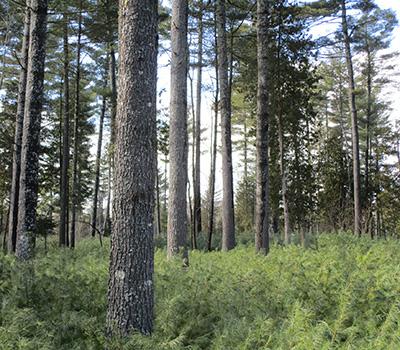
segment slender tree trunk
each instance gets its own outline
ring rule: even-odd
[[[5,225],[3,239],[2,246],[4,254],[8,253],[7,252],[7,235],[9,224],[10,215],[9,214],[10,210],[10,206],[9,205],[8,210],[6,216],[6,220]]]
[[[111,150],[108,150],[109,154],[108,155],[109,159],[108,164],[108,174],[107,178],[108,178],[107,199],[106,209],[103,230],[103,235],[110,235],[111,233],[111,218],[110,214],[111,200],[111,180],[112,182],[111,173],[111,159],[110,161],[111,155]]]
[[[23,128],[27,80],[28,60],[29,43],[31,14],[30,7],[30,0],[27,0],[26,3],[23,38],[22,43],[21,56],[20,60],[22,64],[19,80],[17,110],[13,151],[13,159],[12,172],[11,189],[8,232],[8,253],[14,253],[16,248],[18,217],[18,205],[20,188],[19,187],[21,168],[21,149]]]
[[[354,73],[348,29],[346,7],[346,0],[342,0],[342,29],[344,40],[346,56],[346,60],[348,75],[348,83],[349,105],[351,113],[352,135],[353,170],[353,181],[354,203],[354,233],[360,235],[361,233],[361,213],[360,190],[360,171],[359,148],[359,143],[358,124],[356,104],[355,89]]]
[[[117,101],[117,94],[116,71],[116,60],[114,48],[114,44],[112,42],[108,45],[110,46],[109,51],[110,60],[109,63],[110,67],[109,68],[111,88],[110,107],[110,119],[111,137],[109,149],[109,158],[108,181],[109,182],[108,191],[107,202],[105,219],[103,232],[106,234],[111,234],[111,221],[110,214],[111,196],[111,192],[113,177],[112,169],[114,168],[114,147],[115,141],[116,123]]]
[[[117,92],[116,73],[116,69],[117,69],[115,53],[114,48],[114,44],[110,42],[110,59],[109,63],[110,65],[109,72],[110,70],[111,93],[111,97],[110,101],[111,109],[110,117],[111,121],[111,144],[113,145],[115,142],[116,124],[117,102]]]
[[[188,257],[186,244],[187,228],[187,199],[186,195],[187,181],[188,150],[187,143],[187,81],[188,59],[187,34],[188,8],[187,0],[174,0],[172,6],[171,37],[172,60],[171,58],[171,86],[170,119],[169,153],[170,157],[168,223],[167,251],[169,257],[179,254],[183,254],[184,264],[187,264]]]
[[[107,101],[105,96],[103,96],[102,105],[100,114],[99,125],[99,132],[97,149],[95,169],[95,178],[94,191],[92,219],[91,228],[92,228],[91,233],[92,237],[95,237],[96,233],[97,223],[97,216],[98,198],[100,183],[100,174],[102,149],[103,133],[103,129],[105,113],[107,105]]]
[[[220,95],[221,128],[222,140],[222,162],[223,184],[222,217],[222,250],[227,251],[234,248],[235,244],[234,198],[233,187],[232,152],[231,127],[231,103],[229,89],[227,46],[226,33],[226,23],[225,0],[217,0],[217,28],[218,52]]]
[[[63,105],[64,109],[63,113],[62,144],[61,171],[60,206],[59,240],[59,246],[65,246],[68,241],[68,216],[69,194],[69,178],[68,173],[69,169],[70,147],[70,136],[69,138],[70,122],[69,77],[69,48],[68,37],[69,39],[68,30],[68,17],[64,13],[64,80],[63,84],[64,90],[64,101]]]
[[[370,159],[370,150],[371,146],[370,135],[370,129],[372,109],[372,59],[370,50],[368,44],[367,45],[367,95],[366,132],[366,140],[365,163],[365,183],[366,205],[368,208],[371,204],[371,199],[369,173],[370,163],[369,165]]]
[[[161,217],[160,198],[160,189],[159,178],[158,161],[158,157],[157,155],[156,162],[156,207],[157,213],[156,211],[157,218],[156,216],[157,222],[157,230],[156,232],[158,236],[160,236],[162,227],[161,226]]]
[[[278,99],[278,113],[277,118],[278,134],[279,146],[280,168],[281,184],[282,198],[284,217],[284,241],[286,245],[290,244],[290,222],[289,207],[287,195],[287,171],[285,161],[285,139],[284,135],[283,114],[283,103],[280,91],[278,91],[279,96]],[[282,45],[282,26],[281,11],[279,14],[279,19],[278,48],[278,89],[281,89],[282,84],[281,77],[280,60]],[[282,11],[282,8],[279,10]]]
[[[195,190],[196,176],[196,114],[194,102],[193,79],[189,73],[190,89],[191,102],[192,118],[192,165],[191,163],[192,170],[193,194]],[[190,176],[188,173],[188,185],[189,189],[188,193],[189,209],[190,217],[189,215],[191,226],[191,249],[197,249],[197,230],[195,225],[196,221],[195,216],[192,210],[192,199],[190,195]],[[195,204],[193,200],[193,209],[194,211]]]
[[[269,250],[269,169],[268,148],[269,142],[268,137],[269,115],[269,95],[268,90],[269,86],[268,57],[270,40],[268,33],[269,29],[268,16],[270,4],[268,0],[257,0],[257,34],[258,48],[257,52],[258,66],[258,84],[257,107],[257,120],[256,143],[257,151],[256,198],[256,236],[255,238],[256,252],[264,254],[267,254]]]
[[[26,260],[32,258],[34,253],[36,226],[36,214],[38,191],[39,159],[41,114],[42,110],[44,77],[46,32],[47,28],[47,0],[31,0],[31,14],[30,37],[28,66],[23,129],[21,156],[21,162],[20,185],[18,219],[16,251],[16,256],[21,260]]]
[[[201,178],[200,174],[201,164],[201,112],[202,90],[202,76],[203,54],[203,0],[198,0],[198,41],[197,64],[196,100],[196,113],[195,136],[196,134],[195,143],[195,171],[194,194],[194,218],[195,238],[199,235],[202,230],[201,205]]]
[[[209,201],[208,228],[208,236],[207,247],[208,251],[212,251],[212,239],[214,227],[214,211],[215,203],[214,199],[215,195],[215,172],[216,166],[217,144],[218,122],[218,98],[219,94],[218,73],[217,74],[218,69],[216,69],[216,86],[214,106],[214,125],[212,129],[213,134],[212,136],[211,167],[209,183]]]
[[[157,43],[157,33],[158,21],[157,0],[127,0],[120,3],[119,14],[119,49],[120,65],[116,139],[115,162],[115,181],[113,205],[113,229],[108,297],[107,328],[109,335],[126,336],[136,329],[144,334],[151,334],[153,326],[154,289],[153,285],[154,253],[153,231],[154,219],[154,194],[157,148],[156,123]]]
[[[79,185],[78,178],[78,174],[79,130],[80,108],[80,91],[81,69],[81,55],[82,17],[82,0],[80,0],[79,5],[78,33],[77,46],[77,64],[75,100],[74,134],[74,143],[72,185],[72,207],[71,230],[71,234],[70,241],[71,249],[75,247],[76,230],[76,226],[78,205],[78,189]]]

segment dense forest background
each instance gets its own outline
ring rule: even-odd
[[[276,44],[271,59],[271,106],[272,114],[269,131],[271,223],[274,235],[278,238],[287,221],[286,235],[298,236],[306,232],[347,230],[352,228],[353,184],[351,126],[344,45],[340,27],[340,14],[323,8],[296,5],[285,1],[274,3],[274,35]],[[117,61],[117,6],[103,1],[54,2],[50,4],[40,159],[40,179],[38,213],[39,235],[57,234],[61,206],[61,160],[65,127],[69,128],[68,168],[70,193],[77,193],[69,198],[75,218],[77,235],[81,237],[91,233],[94,225],[103,232],[105,223],[109,221],[112,180],[110,165],[112,122],[115,112]],[[397,235],[399,134],[392,102],[398,90],[396,51],[390,48],[397,22],[394,10],[379,8],[367,1],[352,2],[349,18],[355,75],[355,89],[359,130],[360,164],[361,231],[372,236]],[[221,232],[220,210],[222,195],[219,121],[214,122],[215,76],[215,30],[214,5],[205,1],[200,10],[198,1],[190,4],[189,23],[188,117],[189,163],[188,192],[190,199],[188,206],[191,226],[199,225],[197,232],[209,232],[212,171],[213,158],[217,156],[214,211],[216,232]],[[255,152],[257,57],[253,2],[240,1],[229,6],[227,13],[227,32],[230,90],[232,101],[232,127],[235,213],[238,233],[251,232],[254,224]],[[19,2],[3,1],[2,6],[2,36],[1,113],[2,129],[1,146],[1,223],[3,233],[8,223],[12,165],[12,148],[17,101],[24,11]],[[160,17],[158,138],[159,142],[157,200],[157,232],[161,237],[166,231],[168,196],[168,141],[169,61],[170,57],[168,4],[163,4]],[[202,22],[202,46],[199,45],[199,15]],[[69,114],[68,127],[63,122],[65,113]],[[203,75],[199,83],[199,58]],[[70,88],[65,92],[65,80]]]

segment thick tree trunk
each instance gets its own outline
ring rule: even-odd
[[[60,212],[59,235],[59,246],[65,246],[68,241],[68,216],[69,194],[69,178],[68,174],[69,170],[70,144],[69,130],[70,128],[70,115],[69,82],[69,55],[68,32],[68,19],[67,15],[64,15],[64,80],[63,84],[64,88],[63,118],[62,139],[61,177],[60,194]]]
[[[103,96],[102,105],[100,114],[99,125],[99,132],[97,150],[96,156],[95,173],[95,177],[94,192],[92,213],[91,232],[92,237],[95,237],[97,229],[97,217],[98,199],[100,183],[100,175],[101,161],[102,149],[103,133],[103,129],[105,113],[107,105],[107,101],[105,96]]]
[[[229,89],[228,62],[227,51],[226,28],[226,23],[225,0],[217,0],[217,30],[218,52],[220,95],[221,132],[222,136],[222,165],[223,187],[222,212],[222,250],[227,251],[234,248],[235,244],[234,200],[233,183],[232,156],[231,123],[231,103]]]
[[[71,229],[71,234],[70,241],[71,249],[75,247],[77,215],[78,205],[78,174],[79,130],[80,108],[80,92],[81,70],[81,55],[82,17],[82,0],[80,0],[79,5],[78,33],[77,44],[77,64],[75,96],[75,105],[74,128],[74,145],[73,162],[72,185],[72,206]]]
[[[33,257],[35,243],[36,225],[36,214],[38,191],[39,160],[41,113],[42,112],[45,58],[45,49],[47,22],[47,0],[31,0],[31,14],[30,37],[25,107],[21,155],[21,162],[20,185],[18,219],[16,251],[16,256],[21,260],[26,260]]]
[[[202,230],[201,207],[201,182],[200,171],[201,167],[200,163],[201,161],[201,112],[202,90],[202,76],[203,54],[203,0],[198,0],[198,41],[197,64],[196,100],[196,112],[195,135],[195,170],[194,193],[194,220],[195,238],[199,235]]]
[[[169,257],[178,254],[183,254],[184,263],[187,263],[187,249],[186,245],[187,227],[187,196],[186,198],[188,157],[187,144],[187,80],[188,58],[187,35],[188,5],[187,0],[174,0],[172,8],[171,35],[171,47],[172,51],[171,68],[171,90],[170,113],[170,125],[169,148],[170,161],[168,223],[167,252]]]
[[[354,73],[348,28],[346,6],[346,0],[342,0],[341,6],[342,8],[342,29],[345,47],[347,69],[348,73],[348,82],[349,106],[351,113],[352,135],[353,170],[353,181],[354,203],[354,234],[361,234],[361,213],[360,190],[360,171],[359,148],[359,143],[358,124],[356,104],[355,89]]]
[[[258,84],[257,107],[257,122],[256,141],[257,163],[256,186],[256,234],[255,241],[256,251],[263,254],[267,254],[269,250],[269,170],[268,147],[269,143],[268,136],[269,114],[269,103],[268,84],[269,78],[268,65],[269,37],[268,33],[269,29],[268,16],[270,4],[268,0],[258,0],[257,5],[257,34],[258,48],[257,52],[258,66]]]
[[[157,38],[157,27],[158,21],[157,0],[127,0],[120,3],[119,14],[119,50],[120,66],[115,158],[115,177],[113,207],[113,227],[108,298],[107,327],[108,334],[126,336],[135,329],[144,334],[151,334],[153,327],[153,293],[154,245],[153,241],[154,193],[157,148],[156,125]]]
[[[22,64],[19,80],[17,110],[13,151],[12,179],[11,184],[11,190],[9,216],[8,223],[8,247],[7,249],[9,253],[14,253],[16,248],[18,217],[18,208],[19,194],[20,190],[19,186],[21,167],[21,149],[24,117],[27,79],[28,61],[30,26],[31,15],[30,6],[30,0],[26,0],[26,4],[23,36],[20,61]]]

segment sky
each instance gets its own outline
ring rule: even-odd
[[[207,189],[210,170],[210,128],[211,118],[213,114],[212,109],[212,93],[204,91],[202,101],[202,129],[206,130],[202,135],[202,143],[201,150],[202,154],[201,161],[201,187],[203,195],[206,193]],[[163,90],[160,107],[169,107],[170,76],[169,63],[170,58],[168,54],[163,54],[159,60],[158,83],[159,91]],[[390,119],[393,121],[400,120],[400,58],[396,58],[393,64],[398,67],[396,72],[395,84],[385,89],[382,98],[391,101],[393,110]],[[376,2],[382,9],[390,8],[395,11],[400,22],[400,0],[376,0]],[[235,185],[242,175],[243,169],[240,168],[240,155],[235,152],[233,156],[234,180]],[[219,197],[222,185],[222,178],[220,155],[217,159],[216,190],[217,198]],[[393,39],[391,47],[388,51],[400,51],[400,28],[398,25],[393,34]],[[333,30],[325,25],[313,28],[313,35],[319,35]],[[206,70],[203,74],[204,84],[212,84],[213,80],[213,71]],[[220,145],[220,134],[217,141]],[[189,156],[189,166],[191,166],[191,160]],[[197,79],[194,75],[194,85]],[[191,70],[189,74],[194,74]],[[160,168],[164,165],[160,164]]]

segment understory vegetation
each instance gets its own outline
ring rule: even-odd
[[[242,245],[229,253],[196,251],[190,254],[190,267],[184,270],[179,261],[168,262],[164,249],[157,249],[155,266],[156,308],[155,332],[149,338],[136,334],[126,340],[109,344],[109,349],[313,349],[375,349],[396,350],[400,348],[400,243],[394,239],[373,241],[343,233],[338,235],[321,235],[305,248],[294,245],[287,247],[275,245],[267,257],[254,255],[253,247]],[[104,332],[108,270],[109,240],[102,249],[97,241],[83,240],[74,251],[51,248],[46,254],[41,250],[32,262],[22,265],[10,256],[0,255],[0,349],[104,349],[106,338]]]

